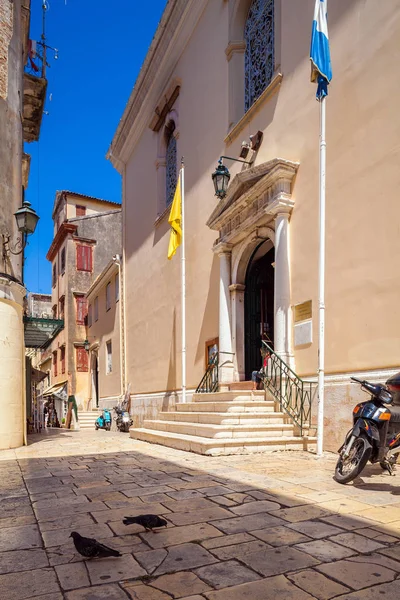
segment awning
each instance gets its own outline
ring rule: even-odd
[[[40,318],[24,316],[25,343],[25,347],[30,348],[44,348],[48,346],[53,338],[64,328],[64,320],[60,319],[56,319]]]
[[[36,369],[32,367],[31,370],[31,378],[34,382],[38,383],[40,382],[47,377],[47,372],[44,372],[40,370]]]
[[[48,397],[54,395],[66,400],[67,398],[66,390],[63,389],[66,387],[67,380],[62,382],[51,386],[44,391],[42,395],[44,397]]]

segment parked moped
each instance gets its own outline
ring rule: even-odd
[[[353,411],[353,427],[347,434],[344,442],[339,451],[339,458],[336,465],[334,478],[339,483],[344,484],[353,480],[362,472],[368,461],[375,463],[379,462],[382,468],[388,471],[392,476],[400,450],[400,406],[393,404],[396,386],[400,386],[400,374],[387,381],[387,386],[380,384],[375,384],[352,377],[351,380],[360,384],[362,390],[372,395],[369,401],[357,404]]]
[[[113,409],[116,413],[116,417],[114,417],[117,427],[120,432],[128,432],[130,427],[134,423],[130,416],[129,412],[117,406]]]
[[[95,428],[96,430],[101,429],[105,429],[106,431],[110,431],[112,422],[111,413],[111,411],[107,409],[103,409],[102,414],[96,419],[95,424]]]

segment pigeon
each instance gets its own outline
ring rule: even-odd
[[[73,539],[74,544],[76,549],[80,554],[86,558],[97,558],[114,557],[118,557],[122,556],[121,553],[102,544],[95,539],[87,538],[82,536],[77,532],[73,531],[70,535]]]
[[[158,527],[167,526],[167,520],[163,519],[156,515],[150,514],[141,515],[134,517],[125,517],[122,522],[126,525],[137,524],[142,525],[146,531],[152,530]]]

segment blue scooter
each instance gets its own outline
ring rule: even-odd
[[[103,409],[102,414],[96,419],[95,424],[95,428],[96,430],[101,429],[105,429],[106,431],[110,431],[112,422],[111,413],[112,412],[106,409]]]

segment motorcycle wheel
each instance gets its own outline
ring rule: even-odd
[[[336,465],[334,478],[338,483],[345,484],[355,479],[362,471],[366,465],[371,455],[372,449],[371,445],[366,437],[362,435],[355,440],[348,458],[344,459],[340,456]]]
[[[130,424],[126,423],[124,425],[124,432],[129,432],[129,425]]]
[[[98,424],[96,422],[95,424],[95,430],[97,431],[99,428]]]
[[[107,424],[105,427],[106,431],[110,431],[111,427],[111,424]]]

